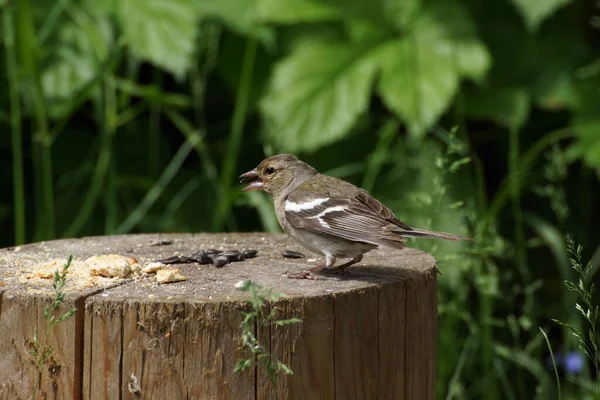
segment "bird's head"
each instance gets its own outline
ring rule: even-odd
[[[241,183],[249,184],[242,190],[247,191],[264,190],[272,196],[276,197],[281,194],[292,190],[317,173],[315,169],[300,160],[295,156],[291,154],[279,154],[265,159],[254,169],[245,173],[240,176]]]

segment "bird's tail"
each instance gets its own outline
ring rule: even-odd
[[[402,236],[406,237],[423,238],[432,238],[448,240],[454,241],[463,240],[472,240],[471,238],[467,238],[444,232],[431,231],[420,229],[414,228],[411,230],[403,230],[399,232]]]

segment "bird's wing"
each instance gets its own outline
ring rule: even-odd
[[[401,231],[413,229],[398,220],[389,209],[365,192],[358,189],[350,196],[340,196],[332,191],[322,190],[308,197],[302,192],[292,192],[285,201],[285,215],[288,222],[297,229],[305,229],[317,233],[340,237],[350,240],[400,248],[404,247]]]

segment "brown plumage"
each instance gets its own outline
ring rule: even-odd
[[[352,258],[352,260],[338,267],[341,270],[361,260],[364,253],[380,246],[398,249],[404,248],[404,237],[434,238],[449,240],[467,239],[449,233],[430,231],[410,227],[395,216],[392,211],[364,190],[342,180],[320,174],[312,167],[290,154],[281,154],[264,159],[255,169],[244,174],[240,178],[249,185],[243,190],[264,190],[272,196],[278,220],[283,229],[299,243],[310,250],[326,256],[326,263],[292,277],[307,278],[314,277],[313,272],[317,272],[324,268],[332,269],[337,258]]]

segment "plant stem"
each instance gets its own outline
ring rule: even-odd
[[[62,236],[65,237],[76,237],[88,220],[97,203],[102,192],[102,188],[111,158],[112,148],[112,137],[114,133],[114,129],[110,128],[109,125],[114,124],[116,117],[110,122],[107,114],[106,97],[106,87],[100,88],[102,94],[99,97],[99,101],[96,105],[96,119],[100,130],[99,134],[100,138],[99,152],[91,182],[80,209],[73,221]]]
[[[521,156],[518,163],[518,169],[520,176],[531,168],[534,162],[541,153],[550,145],[559,141],[573,136],[573,126],[550,132],[531,145]],[[491,220],[492,222],[506,203],[510,195],[510,176],[503,180],[499,187],[495,196],[482,219],[482,223],[477,225],[484,231]],[[522,179],[517,183],[522,184]]]
[[[519,169],[519,158],[520,154],[519,145],[519,129],[511,126],[509,136],[509,158],[508,163],[509,167],[509,171],[508,181],[510,189],[511,203],[514,222],[514,231],[516,243],[517,266],[521,275],[526,282],[529,281],[530,275],[527,266],[527,258],[525,244],[525,237],[523,227],[523,218],[520,203],[521,191],[521,187],[523,183],[523,173]]]
[[[116,89],[112,83],[107,82],[105,86],[105,130],[108,137],[106,145],[109,154],[105,182],[105,190],[104,190],[106,206],[105,234],[111,234],[116,229],[117,223],[117,197],[115,188],[117,176],[117,167],[115,162],[110,161],[114,158],[110,156],[114,153],[113,145],[118,123],[118,110]]]
[[[37,39],[38,46],[44,44],[51,34],[56,28],[57,23],[59,18],[64,11],[69,6],[70,0],[57,0],[54,4],[50,11],[47,15],[41,27],[40,27]]]
[[[224,223],[229,214],[232,203],[230,193],[235,170],[243,136],[243,130],[248,111],[254,69],[257,50],[257,41],[251,38],[246,41],[246,46],[238,88],[232,123],[228,142],[220,176],[220,185],[223,189],[224,197],[218,204],[217,213],[213,225],[213,231],[219,231],[223,229]]]
[[[539,329],[544,337],[546,343],[551,357],[552,362],[556,380],[558,392],[558,399],[561,400],[562,398],[560,380],[553,351],[548,337],[544,330],[540,327],[539,328]]]
[[[13,199],[14,221],[14,233],[15,231],[14,243],[18,245],[25,243],[26,235],[24,173],[23,170],[23,160],[22,137],[21,114],[19,90],[18,84],[19,80],[15,44],[12,8],[6,6],[3,13],[3,32],[8,78],[8,86],[10,105],[11,142],[12,154],[13,180]]]
[[[198,142],[202,140],[199,135],[195,135],[188,138],[181,146],[156,182],[154,186],[148,191],[143,199],[137,207],[130,213],[128,217],[121,225],[116,228],[115,233],[121,234],[129,232],[132,229],[144,218],[148,211],[160,196],[166,187],[172,180],[191,151]]]
[[[386,158],[388,150],[399,128],[399,123],[397,119],[390,116],[380,129],[378,142],[374,150],[367,161],[367,164],[363,180],[361,187],[368,191],[372,190],[378,175]]]
[[[160,135],[161,105],[151,105],[150,109],[148,151],[148,172],[150,177],[155,178],[158,176],[159,172]],[[162,87],[163,75],[159,69],[155,69],[153,75],[153,81],[158,87]]]
[[[493,369],[493,345],[494,341],[493,337],[492,324],[493,307],[492,296],[486,293],[482,293],[482,296],[480,304],[480,322],[482,325],[482,354],[483,364],[482,375],[492,375]],[[488,391],[486,399],[492,400],[497,398],[497,394],[495,389]],[[492,387],[496,387],[495,383]]]
[[[222,191],[218,184],[218,174],[217,169],[207,145],[204,140],[205,136],[204,131],[195,129],[181,114],[171,109],[165,109],[165,114],[180,132],[185,136],[188,141],[192,141],[192,138],[198,137],[199,140],[193,140],[195,150],[202,164],[202,169],[214,191],[217,201],[220,201],[223,196]]]
[[[526,283],[530,281],[530,274],[527,265],[527,256],[526,241],[523,226],[523,218],[521,206],[521,188],[524,180],[523,175],[519,169],[520,146],[519,143],[519,128],[515,126],[510,128],[509,136],[508,173],[508,179],[511,195],[511,206],[514,223],[514,229],[516,252],[516,264],[522,279]],[[517,374],[518,388],[520,396],[525,396],[525,385],[523,373]],[[516,345],[521,346],[518,342],[518,337],[516,337]]]
[[[54,239],[54,205],[51,150],[51,140],[49,131],[45,101],[38,69],[38,55],[40,50],[37,46],[30,0],[21,0],[16,3],[17,31],[16,37],[19,44],[20,58],[23,67],[22,69],[27,77],[27,82],[35,117],[36,128],[32,134],[32,147],[34,162],[34,172],[36,184],[36,203],[37,219],[41,227],[39,234],[41,239]],[[41,201],[41,205],[37,202],[37,198]]]

